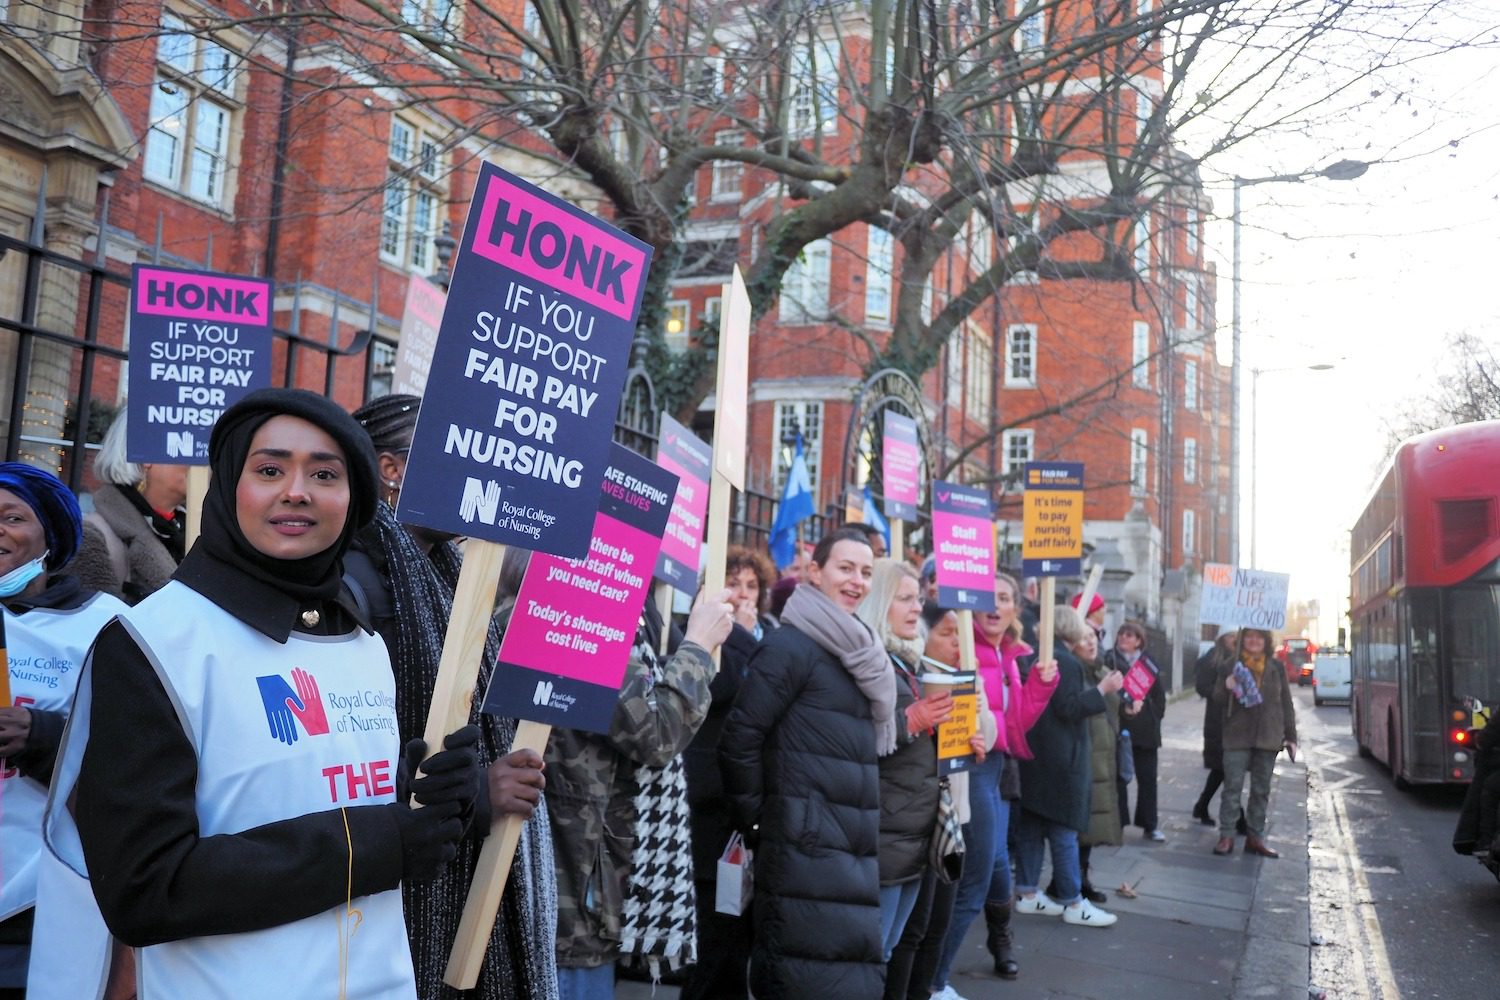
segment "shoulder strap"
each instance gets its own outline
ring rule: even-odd
[[[106,520],[96,511],[91,511],[83,517],[85,522],[92,525],[99,531],[105,542],[107,553],[113,573],[123,583],[129,580],[128,556],[124,544]]]

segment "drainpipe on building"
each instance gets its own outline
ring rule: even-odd
[[[287,53],[281,97],[279,107],[270,200],[265,257],[264,277],[272,281],[274,296],[275,277],[285,186],[285,180],[291,116],[294,100],[294,70],[298,52],[300,32],[298,22],[294,21],[287,31],[286,48]]]

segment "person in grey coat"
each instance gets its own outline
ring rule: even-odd
[[[1247,828],[1245,852],[1268,858],[1280,857],[1263,839],[1271,784],[1276,756],[1284,748],[1294,760],[1297,747],[1296,715],[1286,674],[1270,655],[1274,643],[1268,631],[1246,628],[1240,632],[1236,655],[1221,662],[1214,697],[1223,712],[1222,744],[1223,748],[1224,788],[1220,803],[1220,838],[1213,851],[1220,856],[1233,853],[1234,831],[1241,816],[1240,795],[1247,772],[1250,777],[1250,796],[1244,812]]]

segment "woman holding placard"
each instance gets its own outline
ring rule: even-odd
[[[987,925],[987,943],[997,975],[1011,980],[1019,976],[1011,939],[1012,891],[1008,838],[1010,802],[1018,796],[1016,761],[1031,757],[1026,735],[1046,708],[1057,684],[1056,663],[1038,664],[1022,683],[1017,660],[1033,651],[1021,639],[1017,581],[1005,573],[995,575],[995,611],[974,614],[974,636],[979,677],[985,687],[997,734],[984,762],[969,770],[970,821],[965,827],[965,863],[942,956],[932,982],[937,998],[953,1000],[959,996],[948,983],[951,969],[970,926],[983,909]]]
[[[755,852],[754,940],[750,987],[758,1000],[879,997],[882,991],[879,865],[880,796],[878,758],[896,750],[896,683],[884,645],[854,614],[869,590],[875,557],[863,532],[843,527],[823,537],[815,547],[806,582],[794,589],[781,616],[782,627],[770,633],[756,652],[719,744],[721,771],[735,824]]]
[[[57,871],[43,845],[41,820],[79,670],[96,633],[126,605],[112,597],[83,588],[75,577],[59,573],[79,550],[83,521],[76,498],[60,480],[45,471],[20,463],[0,463],[0,652],[6,674],[0,713],[0,920],[0,998],[25,995],[28,960],[42,957],[32,950],[35,933],[38,952],[47,952],[47,928],[61,915],[73,943],[72,962],[92,967],[97,977],[108,965],[109,939],[97,914],[58,914],[48,885],[57,884],[64,894],[81,888],[82,902],[88,909],[87,885],[67,871]],[[53,970],[41,967],[31,974],[33,988]],[[39,910],[39,880],[49,899],[46,913]]]
[[[1265,825],[1276,756],[1284,748],[1295,761],[1297,746],[1296,714],[1285,672],[1269,657],[1274,643],[1270,632],[1257,629],[1242,629],[1234,655],[1221,661],[1214,701],[1223,717],[1223,748],[1224,786],[1220,801],[1219,840],[1212,852],[1221,856],[1233,853],[1236,824],[1243,816],[1247,829],[1244,852],[1274,859],[1280,855],[1264,841]],[[1248,801],[1242,813],[1240,797],[1247,773],[1251,779]]]
[[[456,733],[428,760],[420,739],[402,749],[397,735],[394,682],[384,642],[361,626],[362,617],[341,578],[340,558],[374,510],[376,475],[368,437],[352,418],[324,397],[300,390],[256,390],[225,411],[213,429],[201,535],[170,583],[103,629],[84,673],[48,810],[49,843],[75,866],[85,860],[100,909],[117,938],[136,949],[141,998],[347,995],[408,1000],[416,991],[399,890],[401,881],[434,878],[452,858],[479,792],[472,726]]]
[[[428,1000],[453,995],[442,980],[484,839],[495,816],[513,814],[525,817],[508,885],[475,987],[465,995],[480,1000],[544,1000],[557,997],[555,956],[556,888],[541,755],[532,749],[507,752],[515,738],[516,721],[482,713],[481,707],[499,646],[501,630],[497,621],[489,623],[470,722],[479,727],[478,760],[486,776],[470,835],[460,843],[454,862],[432,881],[403,884],[404,907],[419,997]],[[403,741],[423,734],[463,558],[450,536],[424,527],[398,523],[395,513],[421,400],[415,395],[391,394],[373,401],[352,413],[374,443],[381,495],[372,522],[359,533],[344,561],[346,582],[363,598],[373,626],[386,643],[396,680],[396,715]]]
[[[1145,630],[1135,622],[1121,623],[1116,632],[1115,647],[1105,655],[1106,664],[1127,678],[1121,693],[1121,724],[1129,732],[1137,789],[1134,823],[1143,829],[1145,839],[1160,843],[1166,839],[1159,827],[1157,803],[1158,781],[1158,754],[1162,743],[1161,726],[1166,710],[1165,684],[1160,681],[1160,669],[1146,652]],[[1122,800],[1121,811],[1124,816],[1126,803]]]

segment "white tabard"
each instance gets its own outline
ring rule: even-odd
[[[383,641],[359,631],[339,638],[293,634],[284,645],[260,634],[182,583],[172,582],[120,617],[155,668],[198,758],[197,807],[200,837],[231,834],[311,813],[394,802],[399,743],[394,706],[394,680]],[[267,930],[184,939],[136,950],[140,999],[202,997],[336,998],[340,991],[340,955],[346,908],[342,903],[322,913]],[[416,993],[399,887],[351,901],[361,915],[346,956],[347,996],[408,1000]],[[48,842],[63,860],[83,871],[76,829],[62,804],[75,783],[93,708],[90,685],[83,684],[65,742],[48,816]],[[342,855],[311,861],[343,868],[349,859]],[[284,889],[294,899],[299,887],[290,882]]]

